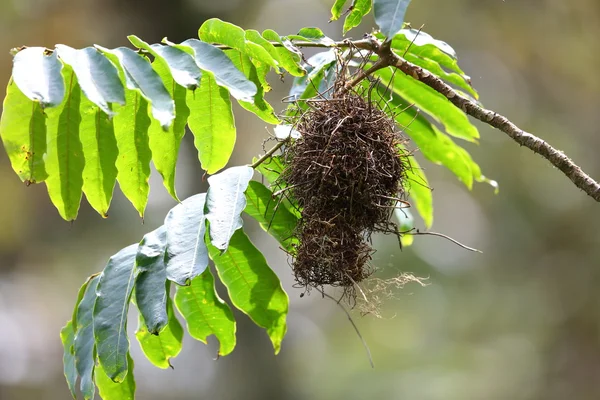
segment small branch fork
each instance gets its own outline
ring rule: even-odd
[[[428,71],[407,61],[392,51],[390,47],[390,42],[383,42],[370,35],[368,38],[355,41],[347,40],[333,43],[301,42],[297,41],[292,43],[297,47],[344,48],[349,47],[371,51],[380,57],[370,69],[361,73],[346,86],[348,90],[372,73],[385,67],[393,67],[430,87],[447,98],[454,105],[469,115],[503,132],[520,145],[524,146],[548,160],[552,165],[561,171],[579,188],[595,200],[600,202],[600,184],[587,174],[567,156],[540,138],[521,129],[505,117],[491,110],[485,109],[456,91],[451,87]],[[272,149],[251,166],[255,168],[282,145],[278,144],[276,149]],[[273,42],[274,46],[281,46],[281,43]],[[229,47],[217,46],[225,49]]]

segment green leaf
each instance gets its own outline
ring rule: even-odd
[[[460,75],[454,72],[448,73],[441,67],[439,63],[430,59],[422,58],[411,53],[408,53],[403,56],[406,60],[427,70],[442,79],[455,86],[465,90],[475,99],[479,99],[477,93],[470,84],[470,79],[465,75]]]
[[[97,289],[97,298],[93,313],[93,327],[98,357],[104,371],[113,382],[123,382],[128,372],[128,355],[129,343],[127,335],[127,314],[135,277],[135,260],[138,244],[133,244],[123,249],[110,258],[109,262],[100,276]]]
[[[190,112],[186,102],[187,90],[182,86],[176,83],[167,65],[159,60],[155,60],[153,67],[163,81],[174,101],[176,114],[175,119],[169,130],[165,132],[157,121],[153,119],[148,131],[149,143],[153,162],[157,170],[163,178],[163,184],[174,199],[179,200],[177,196],[175,186],[176,166],[181,142],[185,134],[185,130]]]
[[[427,179],[423,170],[419,165],[414,157],[410,156],[410,167],[406,172],[406,179],[404,185],[410,196],[412,203],[416,208],[424,222],[426,227],[431,228],[433,221],[433,206],[432,193]]]
[[[136,332],[136,337],[146,357],[157,367],[165,369],[171,366],[170,359],[176,357],[180,352],[182,348],[183,330],[181,325],[175,315],[172,304],[169,298],[167,304],[168,324],[157,334],[152,334],[145,325],[144,320],[140,314],[138,329]]]
[[[55,107],[62,103],[65,95],[65,86],[61,71],[62,65],[58,59],[55,51],[48,56],[46,48],[41,47],[29,47],[18,52],[13,59],[13,80],[23,94],[31,100],[39,102],[42,108]]]
[[[250,166],[238,166],[229,168],[222,172],[208,178],[209,188],[206,200],[206,206],[208,211],[206,217],[210,223],[209,228],[211,243],[217,248],[226,252],[230,239],[236,230],[242,227],[243,223],[241,216],[242,212],[246,206],[246,199],[244,193],[253,175],[254,171]]]
[[[479,137],[477,129],[469,120],[467,116],[463,111],[456,107],[446,98],[428,86],[403,73],[398,73],[392,76],[392,72],[388,67],[377,72],[375,76],[381,78],[384,86],[393,79],[392,90],[397,94],[406,100],[409,104],[413,104],[431,116],[434,120],[443,124],[448,134],[472,142],[476,142]]]
[[[438,63],[445,68],[455,72],[464,77],[464,73],[458,65],[456,53],[454,49],[446,43],[434,38],[425,32],[413,29],[403,29],[392,39],[392,47],[398,54],[403,55],[408,49],[408,53],[415,55],[423,59],[429,59]]]
[[[142,217],[148,200],[149,190],[150,163],[152,155],[149,145],[148,132],[151,122],[148,112],[148,103],[138,91],[126,90],[126,105],[122,107],[116,106],[117,112],[113,120],[116,139],[119,152],[116,164],[117,172],[117,179],[124,194],[131,202]]]
[[[167,324],[168,320],[166,304],[168,299],[165,253],[167,242],[167,235],[166,228],[164,225],[145,235],[139,245],[136,256],[136,262],[137,276],[135,284],[135,293],[136,303],[138,308],[147,328],[151,334],[156,334]]]
[[[198,151],[202,167],[208,174],[212,174],[225,167],[233,151],[236,138],[236,132],[231,103],[226,89],[218,85],[212,74],[207,72],[203,74],[200,88],[194,92],[187,91],[187,104],[190,110],[190,115],[188,119],[188,125],[194,136],[194,144]]]
[[[77,312],[79,305],[83,299],[85,293],[90,282],[99,275],[99,273],[95,273],[87,278],[85,282],[83,283],[78,292],[78,294],[71,321],[72,321],[73,328],[75,332],[77,331],[78,321],[77,316]]]
[[[71,67],[65,66],[62,71],[63,77],[66,84],[66,94],[63,102],[60,106],[46,109],[47,143],[47,152],[45,160],[48,177],[45,181],[52,202],[58,210],[62,218],[69,221],[74,220],[77,216],[82,195],[83,180],[82,175],[85,163],[80,135],[80,128],[81,118],[80,111],[81,91]]]
[[[22,181],[27,184],[43,182],[47,177],[44,156],[46,152],[46,116],[43,109],[38,101],[32,101],[23,94],[11,78],[7,88],[0,120],[0,135],[9,158],[13,169]]]
[[[192,56],[179,48],[157,44],[150,45],[133,34],[127,37],[132,44],[140,49],[150,52],[155,58],[159,60],[167,66],[170,74],[177,84],[190,90],[194,90],[200,85],[201,72]]]
[[[75,358],[72,350],[73,346],[74,333],[73,329],[72,322],[68,321],[66,325],[61,329],[60,336],[63,347],[63,357],[64,375],[67,381],[68,386],[73,398],[76,399],[76,381],[78,376],[75,365]]]
[[[96,293],[99,275],[90,280],[85,289],[83,297],[76,309],[77,323],[74,327],[76,331],[74,341],[74,350],[77,372],[80,377],[80,389],[85,399],[93,399],[95,390],[94,381],[95,358],[96,359],[93,329],[93,311],[95,303],[97,297]]]
[[[199,29],[199,38],[205,42],[212,43],[217,43],[229,46],[249,56],[254,60],[268,65],[274,68],[278,68],[278,63],[265,48],[258,44],[251,41],[246,40],[246,35],[243,29],[235,25],[216,18],[212,18],[204,22]]]
[[[296,48],[293,45],[288,39],[283,39],[273,30],[268,29],[262,32],[262,36],[269,41],[278,43],[282,46],[275,47],[278,54],[276,58],[280,65],[293,76],[302,76],[306,74],[306,72],[300,64],[302,60],[302,53]]]
[[[284,166],[280,156],[272,156],[267,160],[262,163],[257,167],[257,171],[263,176],[264,176],[267,182],[271,184],[275,182],[285,167]],[[253,163],[257,162],[257,158],[253,158]]]
[[[347,0],[336,0],[334,4],[331,9],[332,19],[331,17],[330,21],[334,21],[339,19],[342,14],[342,10]]]
[[[129,353],[127,353],[127,373],[125,379],[121,382],[114,382],[105,371],[101,363],[97,365],[96,374],[96,384],[97,384],[100,396],[104,400],[135,400],[135,393],[136,385],[134,377],[134,363]]]
[[[220,342],[219,355],[224,356],[232,352],[236,344],[236,324],[231,309],[218,295],[215,289],[213,276],[210,269],[206,269],[203,273],[192,280],[190,286],[178,287],[175,296],[175,305],[186,321],[188,331],[193,338],[206,344],[209,336],[214,335]]]
[[[420,151],[427,159],[434,163],[443,165],[451,171],[471,190],[474,174],[474,169],[476,165],[466,151],[456,144],[446,135],[440,131],[414,109],[411,108],[397,115],[396,122],[402,127],[404,127],[405,133],[413,140]]]
[[[91,102],[95,104],[105,113],[111,116],[113,115],[108,103],[118,103],[122,105],[125,103],[124,87],[119,77],[118,71],[112,63],[95,48],[89,47],[79,50],[74,49],[68,46],[58,44],[56,48],[61,60],[72,67],[79,83],[84,94]]]
[[[194,56],[196,62],[201,70],[211,72],[217,84],[227,89],[235,99],[252,102],[253,98],[257,91],[256,85],[247,79],[242,72],[238,70],[224,52],[220,49],[212,45],[196,39],[189,39],[179,45],[174,46],[182,49],[190,49]],[[202,81],[200,88],[202,90]]]
[[[299,30],[298,35],[289,35],[288,38],[291,39],[295,39],[299,40],[310,41],[316,43],[320,43],[326,45],[334,45],[335,43],[334,41],[325,35],[321,29],[314,27],[306,27]]]
[[[386,36],[386,38],[392,38],[402,29],[406,10],[411,0],[373,0],[374,17],[376,22],[379,27],[382,34]]]
[[[273,197],[273,193],[267,187],[256,181],[250,181],[246,193],[247,205],[243,211],[258,221],[263,229],[276,239],[283,247],[286,251],[291,251],[293,244],[298,241],[292,237],[298,221],[298,218],[288,210],[284,204],[280,204],[282,199]]]
[[[255,84],[258,90],[254,98],[254,103],[248,102],[242,100],[238,100],[239,104],[245,109],[252,112],[266,122],[272,124],[277,124],[280,122],[275,113],[272,107],[264,98],[264,88],[260,82],[260,78],[257,69],[248,56],[245,55],[236,50],[228,50],[226,53],[238,69],[243,72],[246,77]],[[266,69],[264,73],[268,72]]]
[[[269,41],[264,38],[258,31],[249,29],[245,31],[245,37],[246,43],[253,43],[258,45],[265,49],[273,59],[277,62],[277,66],[273,67],[278,74],[283,74],[283,70],[279,67],[283,67],[285,70],[285,66],[280,64],[279,61],[280,54],[275,46]],[[270,70],[271,64],[267,63],[260,63],[267,66],[267,72]]]
[[[208,265],[208,251],[204,242],[206,227],[204,211],[206,199],[206,194],[202,193],[190,197],[170,210],[165,220],[167,246],[166,247],[166,273],[168,279],[180,285],[187,285],[190,280],[204,272]]]
[[[101,216],[106,217],[110,205],[117,176],[117,169],[115,165],[119,152],[114,131],[113,120],[97,106],[83,96],[80,106],[81,123],[80,128],[80,137],[85,165],[82,173],[83,183],[82,189],[89,203]]]
[[[344,36],[350,29],[358,26],[361,22],[363,17],[369,13],[371,9],[371,0],[354,0],[350,12],[347,16],[344,22],[343,31]]]
[[[151,104],[152,113],[153,117],[159,121],[164,130],[167,130],[175,117],[174,101],[170,96],[158,74],[153,70],[151,65],[148,60],[129,48],[122,47],[112,50],[96,46],[100,50],[104,53],[113,54],[118,60],[124,72],[127,88],[131,90],[139,90],[142,94]],[[127,97],[126,102],[130,101]]]
[[[215,247],[208,244],[210,256],[214,262],[220,279],[226,287],[230,298],[234,306],[246,314],[259,326],[265,328],[277,354],[279,352],[283,338],[286,332],[286,318],[289,300],[277,276],[268,265],[265,258],[253,244],[242,230],[237,230],[231,238],[228,251],[223,253]]]

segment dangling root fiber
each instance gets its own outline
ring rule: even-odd
[[[390,117],[371,102],[352,90],[345,89],[343,80],[339,79],[333,88],[331,98],[308,101],[308,110],[291,121],[302,136],[287,145],[283,153],[283,159],[286,166],[277,183],[299,206],[301,217],[295,233],[298,242],[292,254],[294,274],[299,285],[309,288],[327,285],[344,287],[344,295],[354,300],[358,284],[367,278],[374,270],[369,264],[373,251],[369,243],[372,232],[395,232],[394,226],[389,219],[394,209],[405,204],[404,182],[408,165],[407,156],[401,146],[404,140]]]

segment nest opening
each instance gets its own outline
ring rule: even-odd
[[[374,251],[369,243],[373,232],[398,232],[390,219],[394,209],[406,203],[405,182],[408,165],[408,156],[402,146],[405,141],[392,118],[379,108],[376,103],[365,99],[362,93],[346,89],[343,78],[339,78],[332,90],[331,99],[319,98],[307,101],[308,109],[291,118],[290,122],[302,136],[287,144],[282,155],[285,168],[276,183],[298,204],[301,216],[294,235],[298,240],[292,252],[294,273],[298,284],[309,289],[313,287],[321,288],[326,285],[343,288],[345,297],[355,301],[357,285],[371,275],[374,269],[369,262]]]

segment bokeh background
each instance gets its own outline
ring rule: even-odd
[[[480,183],[470,193],[445,169],[424,163],[434,191],[435,229],[485,252],[472,254],[436,237],[417,237],[414,245],[400,253],[394,238],[376,238],[375,264],[380,268],[379,277],[389,277],[404,271],[428,278],[429,286],[408,285],[384,304],[381,319],[354,313],[354,319],[370,347],[376,367],[371,370],[366,354],[345,315],[334,303],[314,293],[301,299],[293,284],[288,262],[272,239],[249,220],[247,228],[280,277],[291,298],[289,330],[280,355],[274,357],[266,334],[238,313],[238,347],[231,355],[213,362],[217,346],[214,340],[206,346],[186,336],[182,354],[173,361],[174,370],[157,370],[141,354],[138,344],[132,340],[139,399],[413,399],[422,400],[517,399],[600,399],[600,207],[542,159],[488,127],[481,125],[481,145],[465,145],[488,176],[500,182],[500,194]],[[413,0],[406,20],[452,45],[486,105],[563,150],[595,178],[600,180],[600,2],[596,0]],[[109,219],[103,220],[83,201],[79,219],[73,224],[62,221],[48,199],[44,184],[25,187],[13,173],[3,150],[0,156],[0,400],[70,398],[63,378],[59,329],[70,316],[79,284],[90,274],[103,268],[108,257],[162,223],[166,211],[175,204],[153,174],[150,199],[144,225],[117,188]],[[81,48],[96,43],[109,47],[128,45],[126,35],[134,33],[152,43],[166,37],[175,42],[194,37],[204,19],[216,16],[250,29],[274,29],[281,34],[291,34],[306,26],[320,26],[333,38],[341,37],[340,23],[327,24],[332,0],[0,0],[0,82],[8,82],[11,67],[10,48],[22,45],[54,46],[58,42]],[[268,135],[265,125],[248,113],[237,112],[238,144],[230,165],[245,163],[262,150],[262,142]],[[205,189],[190,135],[186,135],[178,167],[178,193],[184,198]],[[274,79],[270,101],[280,109],[291,79],[283,84]],[[370,17],[349,35],[359,38],[375,25]]]

